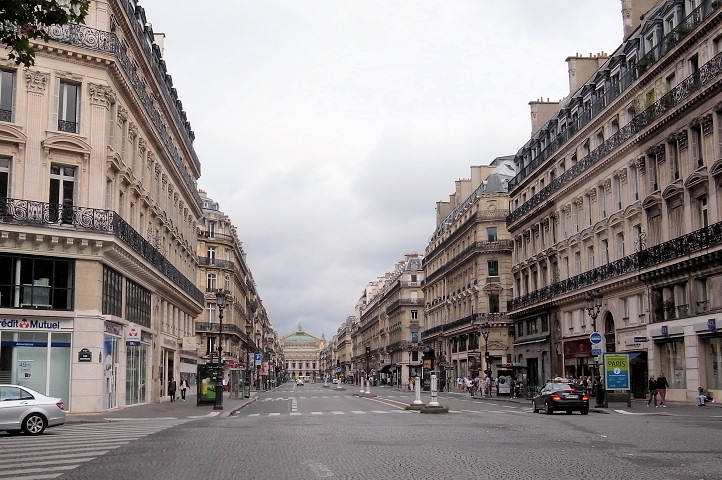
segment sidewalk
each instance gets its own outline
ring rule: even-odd
[[[149,403],[117,409],[99,413],[68,413],[66,417],[66,424],[73,423],[104,423],[114,421],[137,419],[167,419],[198,418],[206,416],[216,416],[227,417],[258,399],[259,391],[251,391],[250,398],[230,399],[228,393],[224,393],[223,410],[214,410],[214,405],[205,403],[197,405],[195,395],[188,395],[185,401],[178,399],[172,402],[166,400],[159,403]]]
[[[607,414],[615,410],[631,410],[637,413],[642,413],[662,415],[676,414],[693,415],[699,415],[712,410],[712,414],[717,415],[722,415],[722,411],[718,410],[722,407],[722,402],[709,402],[703,407],[698,407],[693,401],[689,402],[679,402],[667,401],[668,407],[662,407],[656,408],[652,405],[647,408],[647,399],[632,399],[630,409],[626,402],[610,402],[606,408],[595,407],[595,397],[590,397],[590,411],[593,412]],[[492,402],[507,402],[525,405],[531,405],[531,400],[524,398],[512,398],[508,396],[495,396],[487,398],[480,396],[470,397],[467,392],[443,392],[442,395],[448,395],[465,396],[479,401]],[[422,392],[422,402],[424,399],[424,394],[429,392]]]

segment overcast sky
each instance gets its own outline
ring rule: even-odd
[[[455,180],[468,177],[470,165],[488,164],[495,157],[515,153],[531,136],[529,101],[541,98],[559,100],[568,94],[567,56],[614,51],[622,41],[621,0],[375,0],[229,0],[225,1],[145,0],[141,3],[156,33],[166,33],[164,58],[196,137],[194,145],[203,169],[199,185],[232,218],[244,247],[260,296],[274,327],[281,336],[294,331],[300,322],[308,332],[330,339],[353,310],[366,284],[391,269],[406,253],[423,252],[435,227],[435,204],[453,193]]]

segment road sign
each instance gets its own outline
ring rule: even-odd
[[[597,345],[601,343],[602,343],[602,335],[598,332],[594,332],[589,336],[590,341],[593,345]]]
[[[337,372],[335,373],[339,373],[343,370],[342,369],[341,367],[336,367],[335,371]]]
[[[609,390],[630,390],[629,354],[604,354],[605,389]]]
[[[597,356],[602,354],[602,349],[597,349],[593,348],[591,351],[592,355]]]
[[[634,336],[633,339],[634,343],[640,343],[647,342],[648,340],[648,338],[644,336]]]

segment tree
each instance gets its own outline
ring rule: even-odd
[[[45,42],[51,40],[46,28],[52,25],[64,25],[70,23],[82,23],[88,12],[90,0],[1,0],[0,5],[0,42],[9,49],[8,58],[14,59],[16,64],[30,66],[34,64],[35,50],[31,45],[30,41],[40,39]]]

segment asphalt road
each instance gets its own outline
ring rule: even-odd
[[[22,479],[37,478],[130,480],[153,479],[396,479],[618,479],[693,480],[722,478],[722,453],[719,448],[722,429],[722,409],[681,406],[664,409],[645,408],[643,404],[590,412],[589,416],[560,414],[548,415],[532,413],[528,402],[489,399],[471,399],[460,393],[440,394],[440,403],[450,408],[449,414],[422,414],[404,409],[414,398],[412,393],[383,388],[371,389],[377,396],[369,398],[356,396],[358,387],[348,386],[345,391],[310,383],[300,388],[288,383],[273,391],[259,393],[255,400],[231,415],[180,415],[151,418],[128,417],[123,420],[71,423],[38,437],[0,436],[0,479]]]

